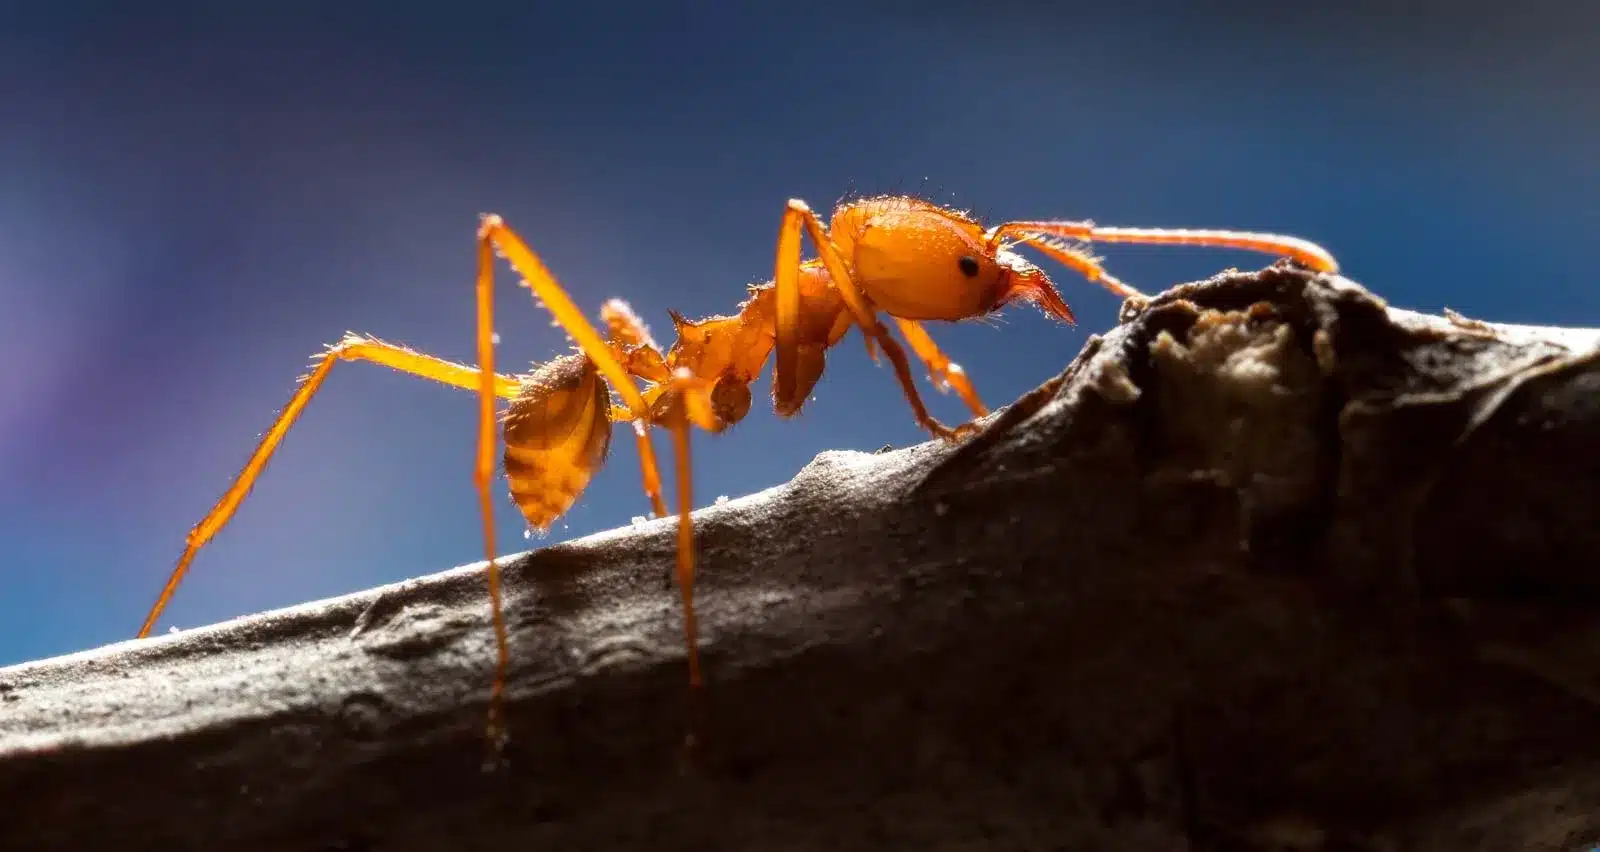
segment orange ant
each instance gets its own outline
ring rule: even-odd
[[[869,356],[876,360],[875,345],[887,355],[920,427],[949,441],[976,431],[975,420],[989,414],[962,370],[939,350],[920,322],[976,319],[1017,301],[1032,301],[1048,315],[1073,324],[1076,319],[1045,272],[1011,250],[1027,244],[1123,298],[1142,295],[1109,274],[1083,250],[1062,240],[1220,246],[1287,255],[1315,269],[1332,272],[1338,265],[1326,250],[1294,237],[1220,230],[1109,228],[1074,221],[1013,221],[986,229],[966,214],[907,196],[884,196],[840,203],[826,227],[802,200],[789,200],[781,220],[773,281],[752,287],[737,314],[692,321],[672,312],[678,340],[664,353],[626,303],[611,299],[600,310],[607,336],[589,323],[533,251],[496,215],[483,216],[477,237],[477,369],[351,333],[320,355],[230,488],[187,538],[186,549],[137,635],[147,637],[199,549],[227,523],[336,360],[364,360],[480,394],[478,448],[473,477],[481,508],[497,662],[490,695],[488,730],[492,749],[504,743],[502,706],[509,661],[491,507],[496,398],[509,401],[503,420],[505,471],[510,492],[530,527],[544,532],[570,508],[606,459],[613,422],[631,422],[638,443],[644,488],[657,517],[666,517],[656,456],[647,430],[659,426],[671,434],[676,464],[678,508],[676,578],[682,596],[690,689],[697,696],[702,683],[693,597],[694,568],[690,426],[717,433],[745,418],[751,404],[750,385],[775,353],[773,403],[778,416],[795,416],[824,370],[824,354],[854,326],[862,329]],[[551,360],[520,377],[494,373],[493,264],[498,251],[577,344],[578,352]],[[918,394],[906,355],[877,317],[880,310],[891,316],[938,388],[954,388],[976,418],[952,429],[932,418]],[[808,233],[820,257],[801,262],[801,231]]]

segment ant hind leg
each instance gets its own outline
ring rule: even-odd
[[[498,249],[527,286],[597,368],[624,403],[627,418],[633,420],[641,458],[644,487],[657,511],[665,514],[660,494],[658,465],[647,429],[653,424],[651,407],[632,374],[597,328],[589,322],[533,250],[495,214],[483,216],[478,233],[479,261],[478,284],[478,339],[481,359],[492,359],[492,308],[493,258]],[[496,611],[497,639],[504,648],[503,624],[498,617],[499,607],[498,575],[493,559],[493,528],[486,495],[484,499],[484,524],[490,554],[489,575],[491,598]],[[649,339],[642,328],[626,328],[631,313],[611,305],[603,313],[614,332],[637,332],[641,341]],[[491,735],[499,732],[499,706],[504,683],[503,662],[491,696]],[[479,472],[485,471],[492,460],[487,440],[479,455]],[[492,441],[492,425],[486,401],[482,434]],[[618,412],[612,412],[612,420],[621,419]]]
[[[493,395],[505,399],[515,398],[518,387],[517,379],[450,362],[376,339],[351,333],[327,348],[317,358],[308,374],[302,377],[296,391],[261,439],[243,468],[221,498],[188,535],[184,552],[138,632],[138,639],[148,636],[178,587],[199,550],[229,522],[284,438],[318,390],[337,361],[368,361],[425,379],[470,390],[480,388],[480,374]]]

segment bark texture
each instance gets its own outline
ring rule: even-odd
[[[1255,273],[1230,272],[1133,304],[1060,375],[994,417],[974,440],[874,453],[825,452],[784,486],[697,512],[711,736],[703,769],[683,774],[677,753],[687,722],[680,611],[671,580],[673,521],[656,521],[512,558],[506,572],[513,664],[506,764],[480,770],[492,643],[480,566],[174,635],[0,670],[0,848],[35,850],[1078,850],[1582,850],[1600,839],[1600,331],[1499,326],[1395,310],[1349,281],[1280,264]]]

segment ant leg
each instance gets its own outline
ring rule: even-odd
[[[636,383],[597,329],[588,322],[532,250],[496,214],[483,215],[478,232],[478,272],[477,276],[479,357],[487,369],[493,358],[493,261],[496,250],[502,252],[527,285],[606,378],[637,421],[648,421],[649,409]],[[487,577],[495,619],[497,646],[502,650],[491,692],[489,729],[492,748],[498,748],[503,732],[500,715],[508,661],[504,623],[500,618],[499,570],[494,558],[494,530],[488,484],[493,468],[494,424],[491,398],[486,382],[481,390],[480,443],[474,475],[480,497],[488,558]],[[654,466],[654,452],[647,439],[640,438],[640,452]]]
[[[662,487],[659,470],[653,444],[650,439],[647,425],[642,421],[635,421],[632,425],[635,433],[642,472],[642,487],[651,503],[653,514],[657,517],[665,517],[667,512],[662,496]]]
[[[673,439],[678,489],[678,513],[676,575],[685,612],[684,628],[687,645],[690,676],[690,733],[685,745],[686,756],[692,762],[697,760],[704,737],[705,724],[703,679],[698,646],[698,627],[694,604],[695,561],[692,514],[694,508],[689,425],[696,425],[709,432],[720,432],[726,426],[715,415],[711,397],[712,382],[693,376],[688,370],[679,368],[669,380],[670,393],[675,394],[675,404],[664,419]]]
[[[609,339],[619,347],[634,347],[633,351],[618,349],[625,367],[631,374],[648,381],[666,379],[665,360],[643,322],[625,301],[612,298],[602,305],[600,314],[609,332]],[[649,433],[649,422],[635,418],[631,409],[613,407],[610,419],[615,422],[631,421],[639,453],[642,471],[642,486],[650,502],[655,517],[666,517],[668,513],[662,498],[659,468]]]
[[[498,248],[523,279],[521,283],[533,291],[537,298],[608,380],[625,405],[628,417],[635,423],[646,490],[659,494],[659,473],[653,479],[650,471],[658,471],[657,461],[646,431],[653,421],[651,407],[631,374],[596,328],[583,316],[557,281],[527,244],[497,216],[490,214],[483,217],[478,234],[480,263],[479,274],[480,347],[490,344],[487,319],[492,303],[487,293],[491,281],[493,252]],[[626,327],[632,312],[608,311],[605,316],[615,335],[619,323]],[[698,685],[698,648],[691,631],[690,636],[691,684]],[[642,328],[635,329],[642,340],[649,338]],[[686,611],[686,622],[693,622],[692,608]],[[652,502],[659,504],[659,496],[652,496]],[[486,514],[486,530],[490,528]]]
[[[895,317],[896,322],[915,355],[927,365],[932,381],[941,388],[954,388],[973,413],[975,419],[983,417],[990,412],[981,401],[964,369],[942,353],[921,323],[911,320]]]
[[[497,215],[485,215],[479,231],[480,255],[488,259],[480,265],[480,288],[492,275],[492,251],[498,248],[523,279],[522,284],[529,288],[608,380],[626,405],[628,418],[612,417],[632,420],[643,468],[643,488],[651,501],[653,511],[659,516],[665,516],[656,456],[648,435],[649,406],[633,377],[595,327],[587,321],[535,253]],[[614,336],[627,327],[636,340],[651,344],[650,337],[626,304],[612,299],[601,310]],[[492,301],[481,301],[480,319],[492,308]],[[480,341],[484,339],[482,330],[488,323],[480,322]]]
[[[497,248],[523,279],[520,283],[534,292],[538,299],[606,378],[635,418],[648,420],[649,408],[638,385],[597,329],[581,313],[564,290],[538,257],[517,234],[508,227],[498,215],[484,215],[479,231],[480,256],[492,260],[492,252]],[[480,266],[480,276],[491,271],[486,263]]]
[[[629,409],[612,405],[610,409],[609,419],[614,422],[629,422],[634,432],[638,449],[642,473],[641,485],[651,504],[654,517],[666,517],[668,513],[662,498],[662,489],[659,470],[653,444],[650,439],[649,425],[646,421],[635,419]]]
[[[244,467],[222,497],[188,535],[184,552],[137,634],[139,638],[147,637],[170,600],[199,550],[227,524],[257,480],[276,449],[337,361],[368,361],[425,379],[470,390],[487,385],[495,396],[504,399],[514,398],[519,390],[516,377],[498,375],[440,359],[399,346],[356,334],[347,334],[340,342],[329,347],[317,358],[310,373],[303,377],[295,393],[260,441]]]
[[[473,470],[473,482],[479,498],[486,559],[485,575],[490,599],[492,623],[496,646],[496,664],[490,689],[486,736],[489,751],[484,765],[486,769],[494,765],[507,737],[503,719],[504,690],[509,671],[509,639],[504,620],[499,568],[495,559],[496,541],[490,486],[494,468],[493,457],[496,444],[494,404],[489,381],[486,377],[479,386],[480,408],[478,443]],[[476,302],[476,339],[479,361],[487,376],[493,371],[496,344],[493,317],[493,255],[488,243],[480,238],[475,288]]]
[[[662,377],[664,381],[652,388],[648,395],[656,400],[669,393],[668,406],[653,425],[665,425],[673,437],[678,488],[678,541],[676,574],[685,612],[684,624],[693,706],[698,709],[703,678],[698,651],[698,630],[693,597],[695,565],[692,517],[693,499],[689,427],[695,425],[708,432],[721,432],[727,425],[716,415],[711,395],[715,382],[694,376],[690,370],[680,368]],[[622,302],[613,299],[601,310],[613,338],[624,343],[642,344],[658,351],[640,319]],[[660,484],[654,458],[641,455],[645,481]],[[648,421],[635,419],[634,426],[642,441]],[[690,750],[696,747],[695,735],[691,733]],[[659,368],[664,372],[665,362],[662,358]],[[697,715],[694,732],[699,733]],[[658,515],[665,516],[665,510],[658,510]]]
[[[869,307],[821,224],[806,203],[792,198],[786,207],[780,228],[774,277],[775,295],[775,403],[779,416],[789,416],[798,410],[802,401],[796,392],[800,298],[798,283],[800,264],[800,237],[802,226],[810,236],[829,275],[847,307],[869,341],[876,341],[889,358],[919,426],[944,440],[954,440],[976,431],[974,424],[963,424],[953,429],[942,424],[928,413],[916,389],[904,351],[877,318],[875,309]]]

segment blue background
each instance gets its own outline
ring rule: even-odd
[[[486,1],[445,13],[399,4],[6,4],[0,40],[0,665],[131,637],[195,523],[236,473],[313,352],[353,328],[471,363],[475,216],[495,210],[525,234],[591,317],[606,296],[624,296],[665,337],[668,308],[696,316],[732,310],[748,282],[769,276],[779,212],[790,195],[826,211],[844,191],[914,191],[997,218],[1092,218],[1104,224],[1252,228],[1303,235],[1331,248],[1349,275],[1403,306],[1514,322],[1600,324],[1600,298],[1590,266],[1600,198],[1599,4],[1571,2],[1386,4],[1211,3],[977,4],[564,4],[529,13]],[[363,364],[339,365],[234,522],[199,558],[160,627],[189,627],[473,562],[482,554],[470,477],[476,410],[472,396]],[[697,443],[700,504],[784,482],[819,451],[922,441],[887,369],[871,366],[854,334],[836,353],[805,414],[789,422],[771,416],[764,377],[751,416],[733,432]],[[1050,265],[1082,324],[1068,329],[1022,307],[991,323],[933,330],[996,408],[1053,374],[1113,318],[1117,300]],[[619,431],[610,464],[548,542],[625,524],[645,511],[631,439]],[[1114,272],[1147,291],[1272,259],[1233,251],[1099,246]],[[499,300],[502,366],[547,358],[568,345],[502,266]],[[501,553],[532,546],[500,490]],[[959,419],[959,401],[934,394],[935,414]]]

